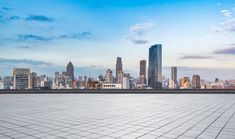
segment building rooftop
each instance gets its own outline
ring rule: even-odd
[[[11,94],[0,94],[0,139],[14,138],[21,139],[35,138],[52,139],[56,138],[81,139],[101,138],[108,139],[116,138],[121,139],[130,139],[134,138],[145,139],[153,139],[157,138],[162,139],[180,138],[184,139],[201,138],[207,139],[211,138],[228,139],[235,139],[235,94],[144,94],[69,94]]]

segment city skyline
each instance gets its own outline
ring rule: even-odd
[[[178,69],[178,77],[191,76],[195,74],[201,75],[202,79],[213,80],[216,78],[227,79],[235,79],[234,51],[234,23],[235,3],[231,0],[223,1],[217,0],[213,1],[207,0],[203,1],[188,1],[184,0],[176,1],[164,1],[160,0],[156,1],[149,0],[145,1],[109,1],[103,0],[99,3],[94,1],[90,2],[80,0],[75,2],[59,0],[57,1],[35,1],[31,0],[21,1],[12,1],[0,0],[0,26],[2,29],[0,36],[1,55],[0,60],[0,76],[11,75],[13,67],[24,67],[29,68],[39,74],[47,73],[49,77],[53,75],[55,71],[64,71],[64,65],[71,61],[73,62],[75,76],[84,75],[95,77],[109,68],[115,72],[115,62],[116,57],[122,57],[124,70],[138,78],[139,70],[139,61],[143,59],[148,60],[148,48],[152,45],[159,43],[163,44],[163,75],[170,77],[170,68],[175,65]],[[37,5],[37,8],[31,8],[30,5]],[[65,11],[59,15],[58,14],[61,10]]]
[[[70,61],[65,68],[65,71],[59,72],[58,71],[54,73],[54,77],[49,77],[44,74],[39,76],[33,71],[28,68],[13,68],[13,76],[6,76],[0,79],[0,89],[11,90],[11,89],[22,90],[29,89],[33,90],[42,89],[87,89],[91,90],[96,89],[156,89],[234,89],[235,85],[235,79],[231,80],[225,80],[217,78],[212,82],[208,81],[204,79],[201,79],[200,75],[195,74],[191,77],[186,76],[182,78],[177,78],[177,67],[171,67],[171,78],[166,78],[162,73],[162,44],[154,44],[149,49],[149,53],[148,82],[146,82],[146,60],[141,60],[140,62],[139,77],[134,77],[122,70],[122,62],[121,57],[117,57],[116,65],[116,77],[111,69],[107,69],[105,75],[99,74],[98,78],[94,78],[83,76],[74,77],[74,70],[72,62]]]

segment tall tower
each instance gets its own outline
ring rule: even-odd
[[[122,66],[122,61],[121,57],[117,57],[116,66],[116,82],[117,82],[119,77],[118,76],[119,74],[118,73],[123,71]]]
[[[148,78],[148,85],[153,88],[158,89],[162,88],[162,46],[161,44],[157,44],[150,47],[152,48],[149,48],[149,61]]]
[[[141,60],[140,63],[140,71],[139,76],[141,85],[142,84],[146,84],[146,60]]]
[[[68,76],[72,79],[73,82],[74,80],[74,68],[72,62],[71,64],[71,60],[67,65],[67,69],[66,72]]]
[[[30,87],[31,89],[35,89],[37,85],[37,74],[35,72],[31,72],[33,73],[30,73]]]
[[[177,67],[172,67],[171,70],[171,80],[175,83],[173,84],[177,84]]]

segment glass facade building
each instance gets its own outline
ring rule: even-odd
[[[67,66],[66,73],[72,80],[73,82],[74,80],[74,68],[72,63],[70,62],[72,61],[70,61]]]
[[[161,44],[157,44],[152,46],[149,48],[149,59],[148,76],[148,85],[153,88],[158,89],[162,88],[162,46]]]
[[[171,80],[174,81],[174,84],[177,84],[177,67],[172,67],[171,70]]]

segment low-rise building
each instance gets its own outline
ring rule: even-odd
[[[122,89],[122,84],[108,84],[104,83],[106,84],[102,84],[102,89]]]

